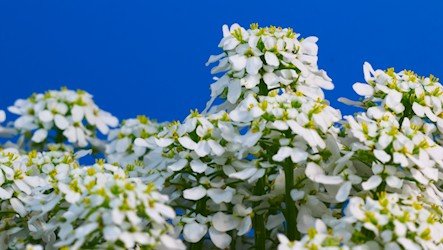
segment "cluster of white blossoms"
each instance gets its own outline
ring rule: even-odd
[[[252,24],[248,30],[234,23],[231,27],[223,25],[223,38],[218,45],[224,52],[218,55],[211,56],[207,64],[219,62],[210,72],[214,74],[224,73],[220,78],[216,78],[216,82],[211,85],[211,99],[209,106],[219,96],[226,99],[227,103],[218,108],[225,108],[237,103],[241,96],[248,92],[265,93],[271,90],[287,87],[296,88],[304,95],[314,99],[319,98],[323,99],[324,95],[321,89],[333,89],[333,84],[325,71],[318,69],[317,62],[318,47],[316,43],[319,38],[313,37],[308,37],[304,39],[298,39],[299,35],[290,28],[278,28],[273,26],[260,28],[257,24]]]
[[[420,77],[411,71],[375,70],[366,62],[363,67],[365,83],[355,83],[352,88],[362,97],[356,102],[342,97],[343,102],[362,108],[361,112],[342,117],[341,111],[330,106],[323,91],[333,89],[332,80],[317,66],[317,37],[302,38],[290,28],[264,27],[252,24],[249,29],[234,24],[223,28],[223,37],[219,44],[222,53],[209,58],[208,64],[217,63],[211,72],[216,75],[211,86],[211,97],[204,112],[193,111],[182,121],[159,123],[144,116],[125,120],[116,128],[118,120],[95,105],[90,95],[83,91],[62,90],[36,94],[25,100],[19,100],[8,110],[21,116],[0,129],[0,135],[9,135],[13,130],[21,135],[17,142],[7,142],[0,151],[0,249],[6,249],[249,249],[277,249],[281,250],[310,249],[348,250],[385,249],[443,249],[443,87],[434,76]],[[79,159],[90,152],[90,147],[102,149],[106,160],[96,159],[96,164],[83,166]],[[108,136],[106,141],[99,140],[98,131]],[[0,110],[0,122],[5,121],[5,113]]]
[[[344,216],[339,219],[323,217],[323,220],[317,220],[315,224],[303,238],[298,241],[291,242],[283,235],[279,235],[280,243],[278,250],[319,249],[333,249],[340,250],[355,249],[359,250],[368,249],[443,249],[443,221],[442,219],[443,211],[442,206],[432,205],[422,201],[416,197],[406,197],[393,193],[389,194],[382,191],[376,200],[370,197],[363,198],[359,197],[355,197],[351,198],[344,212]]]
[[[52,142],[57,143],[63,143],[68,142],[78,147],[83,148],[91,144],[97,146],[101,146],[97,136],[97,130],[106,135],[109,131],[109,127],[114,127],[118,125],[118,120],[109,113],[100,109],[94,102],[90,94],[81,90],[75,91],[64,88],[58,91],[51,90],[44,93],[34,94],[26,99],[20,99],[16,101],[14,105],[8,108],[10,112],[19,116],[14,122],[13,127],[17,130],[19,134],[23,135],[26,143],[29,141],[31,148],[47,144]]]
[[[106,154],[108,162],[116,162],[124,166],[129,164],[133,164],[138,161],[143,161],[145,155],[150,152],[145,147],[141,147],[134,144],[136,138],[142,138],[144,139],[149,138],[161,131],[166,124],[164,123],[158,123],[149,119],[145,116],[141,115],[136,118],[124,120],[121,124],[119,128],[110,131],[108,137],[109,142],[106,146]]]
[[[243,135],[233,126],[227,113],[221,112],[205,116],[193,111],[183,123],[175,122],[168,125],[160,132],[152,137],[136,139],[135,145],[151,150],[145,157],[147,167],[146,171],[150,173],[149,181],[153,181],[159,186],[164,187],[162,191],[170,196],[172,206],[179,210],[179,215],[174,221],[177,230],[182,232],[185,240],[192,244],[204,243],[204,237],[207,233],[213,244],[219,248],[224,249],[236,244],[235,238],[244,236],[252,228],[252,210],[244,201],[250,194],[251,185],[239,185],[238,178],[247,176],[251,182],[264,175],[264,171],[257,171],[253,161],[247,161],[243,159],[248,153],[248,149],[254,144],[258,137],[251,133]],[[239,141],[244,141],[243,145],[238,144]]]
[[[168,220],[175,218],[175,211],[167,205],[168,197],[157,192],[154,185],[146,185],[138,178],[128,178],[120,167],[108,164],[100,161],[92,166],[80,166],[76,158],[82,156],[82,152],[76,154],[66,151],[51,151],[39,153],[33,151],[26,155],[22,155],[15,149],[0,150],[1,174],[2,183],[0,188],[1,198],[0,245],[2,249],[33,249],[26,243],[35,242],[48,248],[85,249],[109,248],[118,249],[128,249],[136,247],[154,248],[161,247],[168,249],[184,249],[184,245],[174,237],[173,228],[168,224]]]

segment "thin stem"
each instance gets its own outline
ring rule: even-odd
[[[286,234],[289,240],[293,241],[300,238],[300,234],[297,230],[297,217],[298,211],[293,200],[291,196],[291,190],[294,189],[295,184],[294,183],[294,175],[293,170],[294,172],[293,164],[290,160],[286,160],[284,165],[285,179],[285,192],[286,214],[285,212],[286,220]]]
[[[255,249],[260,250],[265,250],[266,248],[266,233],[264,217],[263,213],[259,214],[255,214],[254,217],[253,221],[255,233],[254,235],[255,239]],[[264,189],[265,183],[265,175],[258,180],[254,191],[254,195],[259,196],[263,195],[265,191]],[[255,202],[258,203],[254,205],[259,205],[260,202]]]

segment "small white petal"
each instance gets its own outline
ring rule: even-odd
[[[198,186],[196,187],[184,190],[183,192],[183,196],[185,199],[192,200],[199,200],[205,196],[206,194],[206,189],[202,186]]]
[[[186,159],[180,159],[179,161],[175,162],[172,164],[168,166],[168,169],[172,171],[179,171],[183,169],[188,163]]]
[[[232,178],[236,179],[245,180],[253,176],[257,171],[257,169],[255,168],[247,168],[243,170],[235,173],[230,174],[229,177]]]
[[[290,194],[292,199],[295,201],[301,200],[305,195],[305,192],[301,190],[294,189],[292,190],[291,190]]]
[[[213,242],[215,246],[221,249],[227,249],[229,246],[232,240],[231,236],[226,233],[221,232],[211,227],[209,230],[209,234],[212,242]]]
[[[68,120],[63,116],[58,114],[56,116],[55,114],[54,121],[56,126],[61,130],[66,130],[64,129],[68,128],[69,124]]]
[[[272,157],[273,160],[279,162],[281,162],[290,156],[292,152],[292,148],[288,147],[284,146],[286,147],[282,147],[278,150],[277,154]]]
[[[246,56],[242,55],[235,54],[235,55],[229,57],[229,61],[231,64],[233,70],[236,71],[240,71],[245,68],[247,63],[247,59]]]
[[[382,180],[382,178],[378,175],[372,175],[367,181],[363,182],[362,183],[362,188],[365,190],[371,190],[376,188],[381,184]]]
[[[173,143],[174,141],[173,139],[167,138],[155,138],[155,140],[156,144],[160,147],[167,147]]]
[[[47,137],[48,133],[47,130],[43,129],[37,129],[39,130],[35,131],[33,135],[31,140],[34,142],[39,143],[43,142]]]
[[[188,149],[193,150],[197,147],[197,143],[194,142],[190,137],[186,136],[182,137],[181,136],[178,140],[180,144],[184,147]]]
[[[383,163],[386,163],[390,161],[391,160],[391,156],[388,154],[383,150],[374,150],[374,156]]]
[[[269,66],[278,67],[279,65],[279,60],[275,54],[269,51],[268,50],[265,54],[265,58],[266,62]]]
[[[44,123],[50,122],[52,121],[54,117],[52,113],[48,110],[45,110],[41,111],[38,115],[39,119]]]
[[[103,231],[104,237],[104,239],[108,241],[113,242],[117,240],[121,232],[121,230],[116,226],[106,226]]]
[[[209,140],[208,143],[212,151],[215,155],[219,156],[223,155],[223,154],[225,151],[225,149],[217,142],[213,140]]]
[[[84,115],[84,109],[81,107],[77,105],[73,105],[75,106],[71,109],[72,117],[73,121],[75,122],[79,122],[83,119]]]
[[[223,189],[216,188],[212,188],[208,190],[207,189],[207,194],[214,202],[214,203],[218,204],[223,203],[221,202],[227,203],[231,202],[232,199],[234,194],[235,194],[235,189],[234,189],[230,187],[226,187],[223,191]]]
[[[222,212],[217,212],[217,213],[213,215],[212,222],[215,229],[221,232],[226,232],[234,229],[237,228],[240,222],[239,219],[231,215],[225,214]]]
[[[247,61],[246,70],[248,74],[253,75],[257,75],[260,69],[261,69],[263,64],[260,58],[255,56],[250,58]]]
[[[27,212],[25,207],[22,202],[18,199],[14,197],[10,199],[10,203],[13,209],[22,217],[26,216]]]
[[[198,242],[203,238],[206,233],[208,229],[209,228],[205,225],[204,225],[194,222],[195,223],[190,223],[185,225],[183,229],[183,235],[184,239],[188,242],[194,243]]]
[[[374,91],[373,87],[368,84],[359,83],[355,83],[352,87],[357,94],[361,96],[368,97],[373,96],[374,92]]]
[[[335,197],[335,199],[339,202],[343,202],[347,199],[352,188],[352,183],[350,181],[346,181],[348,182],[343,183],[339,189]]]
[[[140,138],[136,138],[134,142],[134,145],[140,147],[145,147],[143,148],[149,147],[149,145],[145,139]]]
[[[387,185],[393,188],[398,188],[398,189],[402,187],[403,185],[403,180],[402,180],[399,178],[395,176],[388,176],[386,179],[386,181]]]
[[[191,168],[194,172],[199,173],[203,173],[208,167],[208,165],[199,160],[192,160],[190,163]]]
[[[243,219],[240,223],[239,228],[238,226],[238,231],[237,235],[240,236],[241,236],[247,233],[251,230],[252,224],[252,222],[251,217],[248,216],[244,218]]]
[[[237,101],[241,94],[241,84],[239,80],[234,80],[233,82],[232,80],[228,86],[228,93],[227,98],[229,102],[234,104]]]

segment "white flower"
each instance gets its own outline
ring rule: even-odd
[[[97,140],[95,137],[96,129],[106,135],[109,131],[109,127],[114,127],[118,125],[118,120],[110,114],[98,108],[94,102],[91,95],[83,91],[74,91],[66,89],[62,89],[59,91],[52,90],[42,94],[35,94],[25,100],[21,99],[17,100],[13,106],[9,107],[9,111],[20,116],[14,121],[14,127],[23,135],[31,131],[30,138],[32,142],[40,144],[55,142],[56,143],[62,143],[67,141],[79,147],[86,147],[89,143],[93,143]],[[56,136],[47,136],[50,135],[54,134]]]

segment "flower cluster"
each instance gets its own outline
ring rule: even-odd
[[[141,147],[134,144],[136,138],[140,138],[145,139],[150,138],[154,135],[158,134],[166,124],[164,123],[158,123],[147,118],[146,116],[141,115],[136,118],[124,120],[121,124],[119,128],[110,131],[108,138],[109,143],[106,146],[106,154],[108,162],[116,162],[124,166],[135,163],[135,162],[144,160],[144,156],[150,152],[146,147]],[[153,146],[150,147],[152,150]]]
[[[254,145],[257,136],[251,133],[243,135],[233,126],[227,113],[223,112],[204,116],[194,111],[183,123],[174,122],[168,125],[160,132],[149,138],[136,138],[135,145],[153,150],[145,157],[150,174],[150,180],[163,187],[163,192],[169,195],[171,199],[171,205],[180,211],[180,215],[173,221],[178,230],[182,231],[185,240],[193,244],[204,241],[204,236],[208,233],[213,244],[219,248],[224,249],[230,246],[233,241],[232,233],[240,238],[250,231],[252,224],[251,219],[252,209],[243,202],[247,196],[251,195],[248,189],[250,185],[238,185],[237,178],[247,175],[251,181],[262,176],[265,172],[257,170],[253,163],[242,159],[248,154],[248,146]],[[249,144],[240,149],[239,141],[249,141]]]
[[[439,176],[441,171],[443,156],[443,148],[434,142],[432,134],[436,129],[435,125],[423,122],[423,120],[415,116],[411,120],[408,118],[404,118],[400,125],[394,114],[388,111],[383,111],[377,107],[370,107],[367,113],[358,114],[354,117],[350,116],[345,117],[348,123],[349,139],[354,141],[350,144],[355,153],[357,158],[361,164],[357,167],[360,171],[370,173],[368,179],[362,183],[363,190],[374,190],[378,188],[383,188],[402,190],[404,182],[410,185],[422,185],[430,196],[434,203],[440,204],[443,197],[438,187],[434,183],[439,181]]]
[[[91,248],[104,248],[108,247],[126,249],[138,246],[154,247],[163,246],[169,249],[180,249],[184,247],[181,242],[173,237],[173,230],[166,220],[175,218],[175,213],[173,209],[166,205],[168,198],[156,191],[154,185],[144,185],[140,179],[134,178],[128,178],[120,167],[99,162],[92,166],[80,166],[76,159],[81,156],[81,152],[75,155],[67,151],[52,151],[40,153],[33,151],[26,155],[20,155],[16,149],[2,151],[0,155],[2,164],[1,170],[4,181],[1,187],[2,215],[0,232],[3,248],[19,249],[23,248],[27,242],[38,242],[49,247],[76,249]]]
[[[19,116],[14,122],[14,128],[30,142],[32,147],[38,147],[51,142],[60,143],[68,142],[78,147],[82,148],[87,147],[90,143],[96,146],[100,146],[97,136],[97,130],[104,134],[109,133],[109,127],[114,127],[118,125],[118,120],[109,113],[98,108],[94,102],[91,95],[82,90],[74,91],[63,88],[59,91],[51,90],[44,93],[34,94],[27,99],[20,99],[16,101],[14,105],[8,108],[10,112]]]
[[[271,90],[286,87],[299,90],[302,94],[314,99],[321,98],[323,99],[324,95],[321,89],[333,89],[333,84],[325,71],[318,69],[317,63],[318,57],[317,37],[308,37],[304,39],[298,39],[299,35],[290,28],[281,28],[273,26],[260,28],[257,24],[252,24],[248,30],[235,23],[231,26],[223,25],[223,38],[218,45],[224,52],[210,57],[207,64],[219,62],[210,72],[214,74],[225,72],[216,82],[211,85],[211,99],[210,104],[219,96],[226,99],[231,104],[235,104],[245,92],[266,93]]]
[[[366,83],[355,83],[353,87],[357,94],[364,98],[360,101],[352,104],[366,108],[378,106],[390,111],[400,117],[404,116],[407,117],[414,115],[431,122],[435,124],[441,133],[443,129],[443,86],[439,83],[439,79],[432,75],[428,77],[422,77],[409,70],[404,70],[400,72],[396,73],[392,67],[386,70],[374,70],[369,63],[365,63],[363,68]]]
[[[441,206],[431,205],[422,201],[416,197],[405,197],[394,193],[390,194],[381,192],[377,200],[366,196],[366,199],[355,197],[351,198],[344,212],[345,215],[341,219],[326,218],[316,221],[315,227],[309,229],[309,232],[301,240],[292,242],[287,239],[283,234],[279,236],[280,241],[279,250],[302,249],[423,249],[441,249],[443,246],[443,221],[442,219],[443,211]]]

